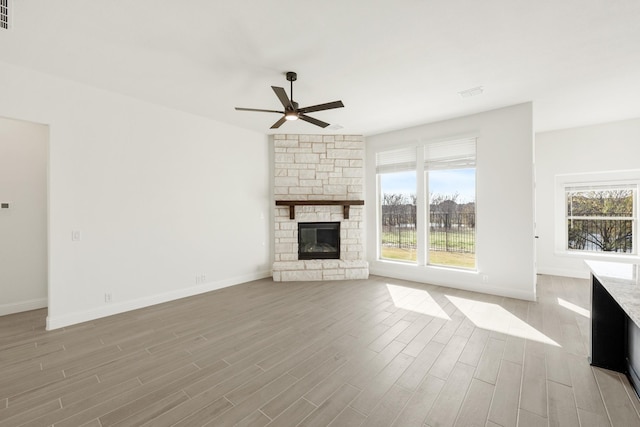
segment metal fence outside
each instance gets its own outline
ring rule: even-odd
[[[431,212],[429,216],[429,225],[430,235],[429,250],[468,253],[475,253],[475,213],[461,213]],[[417,243],[417,222],[415,205],[401,205],[399,206],[383,206],[382,213],[382,245],[402,249],[416,249]]]

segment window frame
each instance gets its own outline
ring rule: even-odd
[[[574,253],[605,253],[611,255],[637,255],[637,245],[636,241],[638,217],[637,216],[638,190],[638,185],[634,183],[607,184],[603,185],[596,183],[590,183],[576,186],[564,185],[565,213],[565,218],[564,223],[565,231],[564,236],[565,250]],[[631,252],[598,251],[596,250],[585,250],[569,248],[569,221],[577,221],[583,220],[626,221],[631,221],[632,225],[631,229],[632,235],[632,245]],[[599,191],[607,189],[612,190],[632,190],[632,212],[631,216],[619,216],[615,217],[602,215],[584,216],[577,216],[569,213],[567,207],[567,199],[570,192],[578,192]]]
[[[615,261],[637,260],[639,246],[637,241],[640,221],[640,170],[633,170],[629,171],[614,171],[557,175],[555,179],[556,183],[554,216],[555,230],[555,251],[556,255],[582,258],[587,259],[609,259]],[[628,253],[608,251],[596,251],[573,249],[569,249],[568,236],[568,222],[570,218],[567,207],[567,192],[571,189],[580,189],[599,188],[597,187],[620,188],[634,187],[633,213],[632,238],[632,252]],[[595,216],[593,217],[577,217],[581,219],[604,219],[629,220],[629,217],[615,217]]]
[[[449,269],[457,271],[474,272],[479,272],[477,236],[478,232],[477,187],[477,153],[478,135],[461,135],[460,136],[440,139],[421,139],[411,143],[400,144],[396,146],[381,148],[374,153],[376,164],[376,229],[377,233],[376,240],[376,261],[390,263],[397,263],[442,269]],[[431,264],[429,260],[429,227],[426,226],[429,220],[430,208],[430,202],[428,176],[429,170],[441,170],[444,169],[474,169],[475,181],[474,193],[476,197],[475,204],[475,264],[473,268],[435,264]],[[381,174],[394,171],[385,166],[382,171],[378,171],[378,156],[397,151],[415,148],[417,157],[414,169],[416,176],[416,262],[391,259],[382,257],[382,199]],[[447,167],[435,169],[431,169],[426,166],[427,161],[425,153],[429,145],[450,144],[458,144],[471,141],[473,139],[473,164],[457,164],[457,167]]]
[[[375,153],[376,169],[376,210],[377,214],[376,223],[377,234],[376,239],[376,260],[384,262],[399,263],[407,265],[420,265],[420,226],[417,220],[416,227],[416,236],[417,240],[416,255],[416,261],[388,258],[382,258],[382,190],[381,175],[386,174],[412,171],[416,174],[415,178],[416,182],[416,196],[420,193],[420,183],[417,173],[420,163],[419,143],[409,143],[390,148],[384,150],[380,150]],[[406,155],[410,150],[413,155],[411,159],[398,164],[395,167],[386,163],[381,167],[378,163],[381,157],[386,157],[385,154],[391,154],[390,157],[394,157],[392,153],[400,153],[400,157],[407,160]],[[417,205],[416,218],[419,218],[420,211]],[[419,196],[416,199],[416,205],[420,204]],[[409,163],[411,167],[408,167]]]

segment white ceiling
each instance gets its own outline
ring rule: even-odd
[[[13,0],[13,30],[0,30],[0,60],[41,71],[265,133],[280,116],[274,113],[236,112],[234,106],[273,109],[281,107],[270,86],[289,87],[283,72],[296,70],[299,79],[294,85],[294,99],[304,106],[342,99],[345,108],[309,114],[343,128],[338,131],[327,128],[324,133],[374,134],[533,100],[536,132],[636,117],[640,117],[640,1],[636,0],[296,0],[182,0],[121,0],[99,1],[75,0]],[[317,133],[323,130],[306,122],[286,122],[278,132],[295,133]],[[457,92],[482,85],[484,94],[463,100]]]

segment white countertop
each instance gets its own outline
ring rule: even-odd
[[[637,326],[640,327],[640,282],[639,275],[640,265],[633,263],[621,263],[597,261],[585,261],[592,273]]]

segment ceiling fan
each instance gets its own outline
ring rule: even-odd
[[[291,97],[287,96],[285,89],[279,87],[271,86],[274,92],[284,107],[284,111],[262,109],[244,108],[236,107],[235,109],[239,111],[246,111],[269,112],[283,114],[283,117],[281,118],[271,126],[271,129],[279,128],[285,121],[300,119],[325,129],[330,124],[306,115],[306,113],[331,109],[344,107],[342,101],[337,101],[311,106],[299,108],[298,103],[293,100],[293,82],[297,80],[297,74],[294,72],[286,72],[286,78],[291,84]]]

